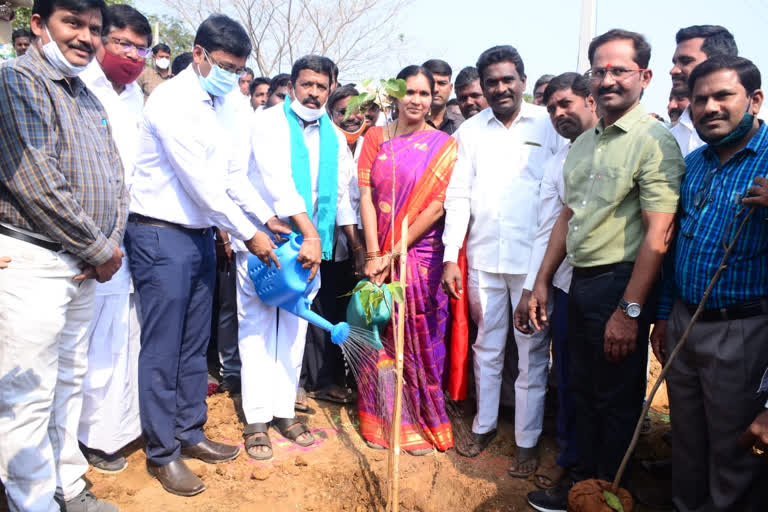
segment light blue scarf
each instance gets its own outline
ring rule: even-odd
[[[339,144],[335,129],[327,114],[323,114],[319,121],[320,146],[318,180],[318,196],[317,229],[321,239],[323,260],[333,260],[334,231],[336,222],[338,171],[338,158]],[[284,111],[288,121],[290,132],[291,164],[293,181],[298,191],[304,200],[308,215],[312,220],[313,214],[312,185],[309,157],[309,153],[304,140],[303,128],[300,119],[290,107],[290,99],[286,98],[284,102]]]

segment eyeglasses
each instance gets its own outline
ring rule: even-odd
[[[129,53],[134,50],[135,50],[139,58],[145,59],[151,51],[151,49],[146,47],[141,46],[137,46],[131,42],[126,40],[110,36],[108,36],[107,39],[119,46],[124,53]]]
[[[237,68],[232,65],[228,63],[220,63],[215,60],[208,52],[208,51],[203,48],[204,53],[206,57],[212,64],[217,66],[223,70],[227,72],[232,73],[241,78],[247,71],[246,67],[241,67]]]
[[[604,68],[595,68],[586,71],[583,76],[588,80],[596,82],[602,82],[605,78],[609,73],[613,79],[619,81],[625,80],[634,73],[646,71],[646,68],[628,69],[621,67],[616,67],[608,66]]]

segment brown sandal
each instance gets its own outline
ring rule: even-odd
[[[263,461],[273,459],[273,452],[271,442],[268,433],[268,424],[264,423],[247,424],[244,430],[244,446],[247,453],[251,459]],[[269,451],[252,451],[252,449],[259,447],[268,447]]]
[[[303,447],[313,446],[315,439],[308,427],[304,424],[294,418],[274,418],[272,424],[283,436],[296,444]],[[308,441],[299,441],[298,438],[304,434],[309,434],[310,440]]]

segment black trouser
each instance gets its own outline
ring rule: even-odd
[[[345,371],[343,355],[339,346],[332,343],[329,332],[309,323],[299,385],[308,391],[319,391],[334,385],[345,386]],[[352,259],[340,262],[324,261],[320,265],[321,287],[312,305],[312,310],[334,324],[345,320],[349,297],[339,297],[353,289],[356,283]]]
[[[606,323],[615,311],[629,281],[633,267],[633,263],[620,263],[605,271],[594,275],[575,269],[569,295],[568,311],[569,379],[569,394],[573,408],[572,421],[573,434],[578,448],[578,461],[573,470],[575,480],[598,478],[612,482],[631,439],[643,405],[646,377],[650,320],[656,306],[647,302],[639,319],[636,349],[621,362],[615,363],[606,359],[604,351],[604,339]]]
[[[239,379],[241,367],[238,345],[237,292],[236,281],[237,273],[234,263],[234,253],[233,256],[233,263],[225,265],[217,270],[214,298],[211,337],[211,343],[208,351],[209,367],[221,368],[215,375],[225,378],[235,378]]]

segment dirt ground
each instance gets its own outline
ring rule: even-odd
[[[189,466],[205,481],[207,490],[196,497],[184,498],[167,493],[145,470],[145,458],[138,442],[124,451],[130,464],[124,472],[116,475],[104,475],[91,470],[86,475],[96,496],[114,502],[123,512],[166,511],[234,512],[239,511],[341,511],[358,512],[385,510],[388,484],[387,475],[387,452],[371,450],[364,444],[357,430],[356,407],[331,405],[326,402],[311,402],[311,414],[300,416],[312,429],[318,441],[312,448],[300,448],[271,431],[275,456],[271,462],[263,463],[253,461],[244,453],[235,461],[219,465],[208,465],[198,461],[188,461]],[[506,475],[514,445],[514,429],[509,417],[499,424],[499,435],[486,452],[474,459],[463,458],[453,450],[420,457],[401,455],[401,511],[406,512],[442,512],[447,511],[504,512],[533,510],[526,503],[526,493],[535,489],[532,479],[520,480]],[[242,431],[232,399],[223,393],[208,398],[209,416],[204,432],[214,440],[242,444]],[[641,439],[637,454],[638,459],[663,457],[669,449],[661,439],[669,421],[666,390],[662,389],[653,405],[653,433]],[[556,454],[556,446],[552,436],[553,418],[547,417],[540,447],[542,465],[552,465]],[[472,419],[468,411],[457,422],[456,430],[466,429]],[[658,374],[659,366],[652,366],[650,387]],[[0,500],[0,510],[6,510],[4,500]],[[653,509],[637,507],[640,512]]]

